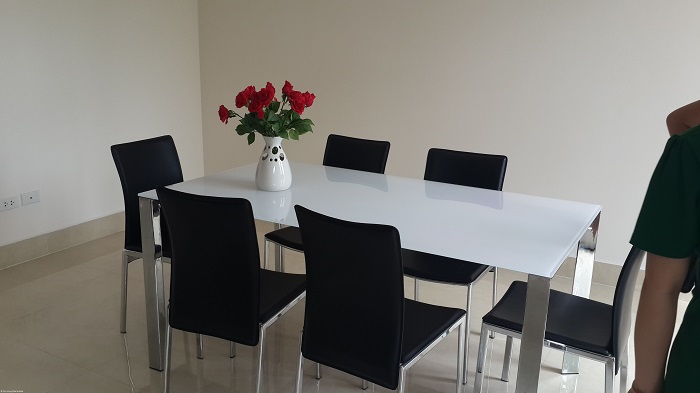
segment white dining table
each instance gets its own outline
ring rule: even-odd
[[[515,392],[537,392],[551,279],[569,255],[576,253],[576,265],[572,294],[589,297],[601,205],[461,186],[410,178],[292,162],[293,183],[289,190],[277,192],[259,191],[254,183],[256,164],[245,166],[175,184],[168,188],[195,194],[248,199],[252,205],[255,219],[287,226],[298,226],[293,206],[298,204],[326,215],[350,221],[387,224],[398,228],[403,248],[479,263],[528,274],[528,286],[524,324]],[[139,194],[150,368],[163,370],[166,321],[162,262],[160,252],[160,210],[155,189]],[[566,355],[563,366],[564,373],[578,372],[578,357]]]

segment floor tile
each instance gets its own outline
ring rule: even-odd
[[[0,271],[0,349],[0,390],[21,390],[25,392],[162,392],[164,373],[149,369],[148,361],[142,262],[138,260],[130,263],[127,317],[127,334],[119,334],[120,273],[123,232]],[[256,348],[238,345],[236,358],[229,358],[229,343],[219,339],[204,337],[204,359],[196,359],[195,335],[177,331],[173,333],[172,392],[251,392],[254,386]],[[268,329],[264,353],[263,392],[292,392],[295,382],[304,303],[302,302]],[[407,392],[455,392],[457,338],[454,332],[409,370]],[[539,392],[601,392],[603,384],[604,365],[585,359],[581,360],[579,375],[560,375],[562,353],[544,348]],[[500,380],[506,337],[499,335],[488,340],[483,392],[501,393],[514,392],[520,343],[515,341],[509,382]],[[469,334],[468,393],[473,390],[481,318],[491,307],[492,274],[487,274],[473,288],[472,319]],[[323,367],[323,378],[315,380],[315,363],[304,361],[303,392],[359,392],[361,383],[359,379],[329,368]],[[465,287],[419,282],[419,300],[426,302],[457,307],[465,307],[467,293]],[[285,271],[300,273],[304,271],[303,253],[285,252]],[[592,284],[591,298],[610,303],[614,294],[614,287]],[[527,280],[525,275],[499,270],[498,290],[501,295],[513,280]],[[571,291],[572,279],[554,277],[551,289]],[[405,278],[405,296],[413,298],[414,279]],[[262,235],[272,228],[261,225],[258,229],[261,254],[263,247]],[[679,304],[679,315],[683,314],[689,298],[685,297]],[[384,392],[388,389],[370,385],[370,391]],[[168,283],[170,265],[164,264],[164,274]]]

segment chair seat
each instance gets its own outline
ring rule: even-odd
[[[463,316],[466,314],[464,310],[440,306],[419,302],[409,299],[404,299],[404,333],[402,345],[401,363],[405,364],[414,358],[432,342],[436,339]]]
[[[421,279],[463,285],[473,284],[483,273],[492,267],[475,263],[447,257],[405,249],[402,249],[402,257],[404,274],[413,277]]]
[[[304,274],[293,274],[260,269],[260,319],[261,323],[266,322],[278,313],[294,299],[304,292],[306,285],[306,279]]]
[[[269,240],[285,247],[291,249],[301,252],[304,252],[304,249],[301,236],[301,233],[297,227],[285,227],[265,234],[265,237]]]
[[[612,356],[612,328],[613,310],[611,305],[558,291],[550,290],[549,311],[548,309],[545,339],[565,345],[605,356]],[[514,281],[494,308],[482,318],[484,323],[501,327],[518,332],[522,332],[527,283],[520,281]],[[573,314],[577,318],[570,318]]]

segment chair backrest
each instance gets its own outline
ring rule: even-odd
[[[502,191],[507,165],[507,157],[502,155],[496,155],[431,148],[428,152],[425,171],[424,180],[434,181],[459,185]]]
[[[157,189],[158,197],[170,231],[172,252],[171,268],[169,321],[172,328],[213,336],[247,345],[255,345],[259,342],[260,278],[260,259],[252,207],[247,199],[193,195],[161,187]]]
[[[616,360],[616,372],[619,370],[622,351],[626,348],[631,328],[632,308],[635,286],[641,265],[645,252],[637,247],[632,247],[623,265],[616,287],[613,302],[612,353]]]
[[[384,174],[390,147],[389,141],[381,141],[356,138],[332,134],[330,134],[327,139],[326,147],[322,165]]]
[[[139,193],[153,189],[159,186],[165,186],[184,181],[177,151],[172,136],[167,135],[159,137],[115,145],[111,146],[111,151],[121,183],[125,208],[125,249],[141,252],[141,236],[138,197]],[[162,233],[163,247],[167,247],[168,238],[167,233]],[[163,229],[167,225],[162,225]]]
[[[304,357],[354,375],[371,382],[392,389],[397,388],[403,332],[404,294],[400,239],[397,229],[387,225],[355,223],[328,217],[297,205],[295,209],[305,249],[307,289],[302,347]]]

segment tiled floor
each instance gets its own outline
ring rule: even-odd
[[[120,257],[123,234],[120,233],[0,271],[0,392],[61,392],[70,393],[93,392],[157,392],[162,390],[162,373],[148,368],[147,357],[144,300],[141,261],[132,262],[130,270],[127,335],[119,334],[119,291]],[[205,359],[196,359],[194,336],[176,331],[174,335],[172,392],[251,392],[253,348],[239,346],[237,358],[228,358],[228,343],[213,338],[205,338]],[[270,328],[265,352],[263,392],[293,392],[303,308],[303,302]],[[407,392],[453,392],[456,373],[456,338],[454,333],[413,367],[409,373]],[[561,376],[558,371],[561,361],[561,352],[545,349],[540,381],[540,392],[602,392],[604,365],[582,359],[580,375]],[[360,380],[325,367],[321,381],[315,379],[315,366],[310,362],[305,362],[304,392],[360,392]],[[490,342],[484,392],[513,392],[519,345],[515,344],[511,383],[499,380],[505,338],[498,336]],[[491,274],[475,287],[474,311],[470,337],[469,383],[464,391],[472,392],[480,317],[490,306]],[[467,294],[463,288],[422,283],[420,300],[461,307]],[[592,297],[610,303],[614,288],[593,284]],[[288,253],[287,271],[300,271],[304,268],[300,254]],[[513,279],[524,277],[501,271],[499,283],[502,292]],[[556,277],[552,286],[560,290],[571,286],[570,280]],[[412,295],[413,281],[406,278],[407,293]],[[687,302],[682,300],[679,313],[683,312]]]

